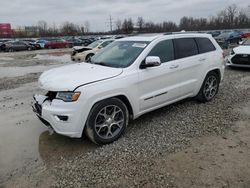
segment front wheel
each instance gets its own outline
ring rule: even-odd
[[[89,54],[88,56],[87,54],[85,61],[87,62],[91,62],[91,58],[95,55],[93,54]]]
[[[125,131],[125,130],[127,126],[129,117],[128,110],[125,104],[120,100],[116,98],[112,98],[110,99],[104,100],[94,105],[91,111],[90,112],[88,119],[86,123],[85,131],[86,135],[90,138],[90,140],[97,144],[108,144],[113,142],[120,138]]]
[[[218,92],[219,88],[219,84],[220,82],[218,74],[217,74],[214,72],[210,72],[206,77],[198,94],[196,98],[197,98],[198,101],[203,102],[208,102],[212,100]]]

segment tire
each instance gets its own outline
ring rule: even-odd
[[[85,60],[86,62],[90,62],[92,57],[94,56],[94,54],[90,54],[86,56]]]
[[[207,102],[211,101],[216,95],[218,93],[220,81],[219,75],[215,72],[209,72],[204,80],[204,81],[200,90],[197,96],[196,97],[197,100],[204,103]]]
[[[10,48],[9,47],[8,52],[14,52],[14,49]]]
[[[124,133],[128,124],[129,116],[128,110],[125,104],[120,100],[116,98],[109,98],[111,99],[104,100],[99,102],[95,104],[91,110],[85,126],[85,133],[88,138],[93,142],[99,145],[102,145],[111,143],[115,141],[121,137]]]

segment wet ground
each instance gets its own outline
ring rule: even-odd
[[[54,182],[55,178],[50,173],[49,169],[57,167],[60,162],[68,159],[72,156],[81,156],[95,151],[98,147],[86,139],[73,139],[55,134],[51,135],[47,129],[37,118],[32,111],[31,106],[32,98],[33,94],[42,92],[37,86],[36,81],[41,72],[51,68],[71,63],[69,60],[69,49],[64,50],[40,51],[37,52],[3,53],[0,54],[0,186],[7,187],[50,187]],[[204,187],[203,181],[209,180],[205,187],[238,187],[250,187],[250,178],[248,182],[247,180],[250,175],[250,150],[249,146],[250,128],[249,120],[250,112],[249,103],[245,103],[243,107],[234,109],[239,111],[246,118],[241,121],[234,122],[234,128],[226,134],[222,136],[205,136],[200,138],[194,139],[191,146],[185,150],[158,158],[152,170],[166,174],[170,171],[175,178],[175,187]],[[241,89],[247,89],[250,85],[239,85],[235,86]],[[243,70],[230,71],[230,74],[238,73]],[[247,82],[250,77],[246,76],[242,81]]]

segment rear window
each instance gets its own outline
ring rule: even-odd
[[[179,39],[174,39],[174,44],[176,56],[176,59],[184,58],[186,57],[193,56],[198,54],[198,48],[196,43],[194,39],[192,38],[181,38]]]
[[[212,42],[207,38],[198,38],[194,39],[196,40],[199,50],[199,53],[204,53],[209,52],[217,50],[216,49]]]

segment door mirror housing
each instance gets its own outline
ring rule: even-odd
[[[161,61],[159,57],[157,56],[149,56],[147,57],[146,57],[145,61],[142,63],[140,68],[144,69],[150,67],[154,67],[159,66],[161,65]]]

